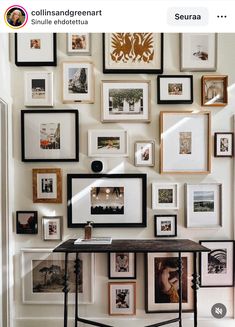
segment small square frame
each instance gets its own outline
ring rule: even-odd
[[[227,105],[228,103],[228,76],[226,75],[203,75],[201,78],[201,104],[202,106],[211,107],[223,107]]]
[[[135,154],[135,162],[134,160],[135,166],[140,166],[145,167],[150,166],[150,167],[155,165],[155,142],[152,140],[143,140],[139,141],[136,141],[135,144],[134,152]]]
[[[109,315],[117,316],[120,315],[124,316],[129,315],[135,315],[136,313],[136,282],[109,282],[108,285],[109,310]]]
[[[108,275],[109,279],[136,279],[136,253],[124,252],[110,252],[112,253],[108,253]]]
[[[179,193],[178,188],[179,190],[179,185],[176,183],[171,183],[173,184],[168,183],[164,183],[164,184],[153,182],[152,185],[152,209],[155,210],[177,210],[179,207]],[[161,200],[159,199],[159,195],[164,198]],[[163,194],[160,194],[160,190],[162,190]]]
[[[38,212],[36,211],[16,211],[16,233],[19,234],[38,234]]]
[[[67,51],[68,55],[91,56],[91,42],[92,34],[90,33],[79,33],[75,32],[77,33],[67,33]],[[79,39],[77,40],[73,40],[73,36],[74,38],[76,37]],[[71,45],[72,43],[72,47]],[[73,45],[74,43],[74,47]]]
[[[155,235],[157,237],[173,237],[177,236],[177,215],[162,215],[158,214],[160,215],[154,215]]]
[[[214,156],[217,157],[230,157],[230,158],[234,156],[234,133],[230,132],[216,132],[214,135]],[[221,140],[224,139],[223,141]]]
[[[62,227],[63,217],[61,216],[43,216],[42,218],[42,222],[43,240],[46,241],[57,241],[62,239]]]

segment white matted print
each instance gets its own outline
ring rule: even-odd
[[[118,283],[113,282],[109,282],[109,315],[135,315],[136,313],[136,283],[134,282],[116,282]]]
[[[169,209],[173,210],[178,209],[179,205],[178,192],[178,184],[175,183],[169,184],[152,183],[152,209],[157,209],[155,210],[162,209]]]
[[[214,153],[215,157],[233,157],[234,147],[234,133],[215,133],[214,136]]]
[[[58,216],[54,216],[48,217],[44,216],[43,218],[42,216],[42,224],[43,236],[43,240],[47,241],[48,240],[56,241],[57,240],[61,240],[62,238],[62,218],[64,217]]]
[[[109,279],[135,279],[136,277],[136,255],[135,253],[123,252],[117,252],[113,253],[109,253]]]
[[[155,236],[158,237],[172,237],[177,236],[177,216],[175,215],[154,215],[155,231]]]
[[[135,144],[135,166],[154,166],[155,162],[155,142],[153,141],[136,141]]]
[[[91,34],[89,33],[67,33],[67,50],[69,55],[91,55]]]

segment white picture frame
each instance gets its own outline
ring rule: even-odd
[[[177,210],[179,207],[179,185],[176,183],[159,183],[153,182],[152,185],[152,209],[155,210]]]
[[[61,216],[43,216],[42,218],[42,222],[43,240],[46,241],[55,241],[62,240],[62,229],[63,217]]]
[[[135,144],[135,161],[134,159],[135,166],[140,166],[145,167],[150,166],[150,167],[155,165],[155,142],[152,140],[148,141],[143,140],[141,141],[136,141]]]
[[[68,55],[72,55],[89,56],[91,55],[91,40],[92,36],[91,33],[81,33],[75,32],[73,33],[67,33],[67,51]]]
[[[136,282],[110,282],[108,283],[109,291],[109,315],[117,316],[120,315],[126,316],[129,315],[135,315],[136,313]]]

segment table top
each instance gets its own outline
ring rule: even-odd
[[[56,247],[53,251],[54,252],[74,253],[79,252],[132,252],[137,253],[160,252],[208,252],[211,250],[203,246],[198,243],[188,239],[172,239],[170,240],[166,239],[162,240],[152,239],[113,239],[111,244],[74,244],[75,239],[69,239]]]

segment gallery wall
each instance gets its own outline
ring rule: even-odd
[[[104,160],[107,168],[107,172],[120,173],[134,172],[147,174],[147,228],[100,228],[94,229],[94,236],[111,236],[115,238],[154,238],[154,223],[153,216],[158,212],[151,209],[151,182],[169,183],[179,183],[179,210],[172,212],[178,215],[178,238],[187,238],[195,241],[211,239],[220,240],[232,240],[234,235],[233,194],[234,179],[233,168],[233,158],[212,158],[212,173],[208,175],[159,175],[159,111],[173,110],[205,110],[201,105],[201,76],[208,73],[194,72],[194,104],[180,105],[157,105],[157,91],[156,75],[138,74],[112,74],[106,75],[102,73],[102,36],[98,34],[92,34],[92,55],[85,57],[67,56],[66,34],[57,34],[58,63],[57,67],[17,67],[14,63],[14,44],[13,35],[10,36],[11,74],[11,93],[13,100],[13,124],[14,188],[14,212],[18,210],[37,210],[39,219],[39,231],[37,235],[17,235],[14,227],[12,231],[13,235],[12,246],[14,250],[13,260],[14,264],[14,292],[15,326],[22,327],[57,326],[63,317],[62,305],[30,304],[23,304],[21,296],[21,265],[20,249],[25,248],[54,248],[59,242],[48,242],[42,240],[41,221],[42,216],[63,216],[63,240],[83,236],[83,229],[67,229],[66,184],[66,174],[71,173],[90,173],[90,163],[92,159],[87,156],[87,133],[89,129],[124,129],[128,131],[129,137],[129,156],[125,158],[108,158]],[[21,158],[21,136],[20,113],[24,106],[24,71],[52,71],[54,75],[54,107],[50,109],[79,109],[79,125],[80,161],[71,163],[22,163]],[[101,123],[100,119],[101,97],[100,99],[101,80],[151,80],[151,123]],[[191,229],[185,227],[185,216],[184,183],[210,183],[222,183],[223,187],[222,209],[223,215],[223,227],[215,229]],[[228,105],[221,108],[212,107],[210,110],[212,115],[212,135],[216,132],[233,132],[233,116],[235,112],[235,90],[234,86],[235,78],[234,61],[235,53],[234,34],[219,34],[218,39],[218,64],[217,71],[210,74],[228,75],[229,90]],[[93,61],[95,76],[95,104],[62,104],[62,61],[82,61]],[[37,204],[32,201],[32,168],[61,168],[63,175],[63,204]],[[95,263],[95,303],[81,306],[81,313],[88,316],[108,318],[108,297],[107,256],[103,254],[96,254]],[[221,302],[227,306],[227,318],[233,318],[234,306],[234,293],[233,288],[200,288],[198,303],[199,317],[212,319],[209,311],[214,303]],[[180,74],[179,61],[179,34],[164,34],[164,74]],[[138,140],[155,140],[156,148],[156,162],[154,167],[134,167],[134,142]],[[137,313],[134,326],[141,325],[137,320],[142,318],[150,320],[160,316],[144,314],[144,272],[143,255],[137,254]],[[13,222],[15,227],[15,215]],[[187,318],[192,317],[190,313]],[[115,322],[115,318],[110,319]]]

